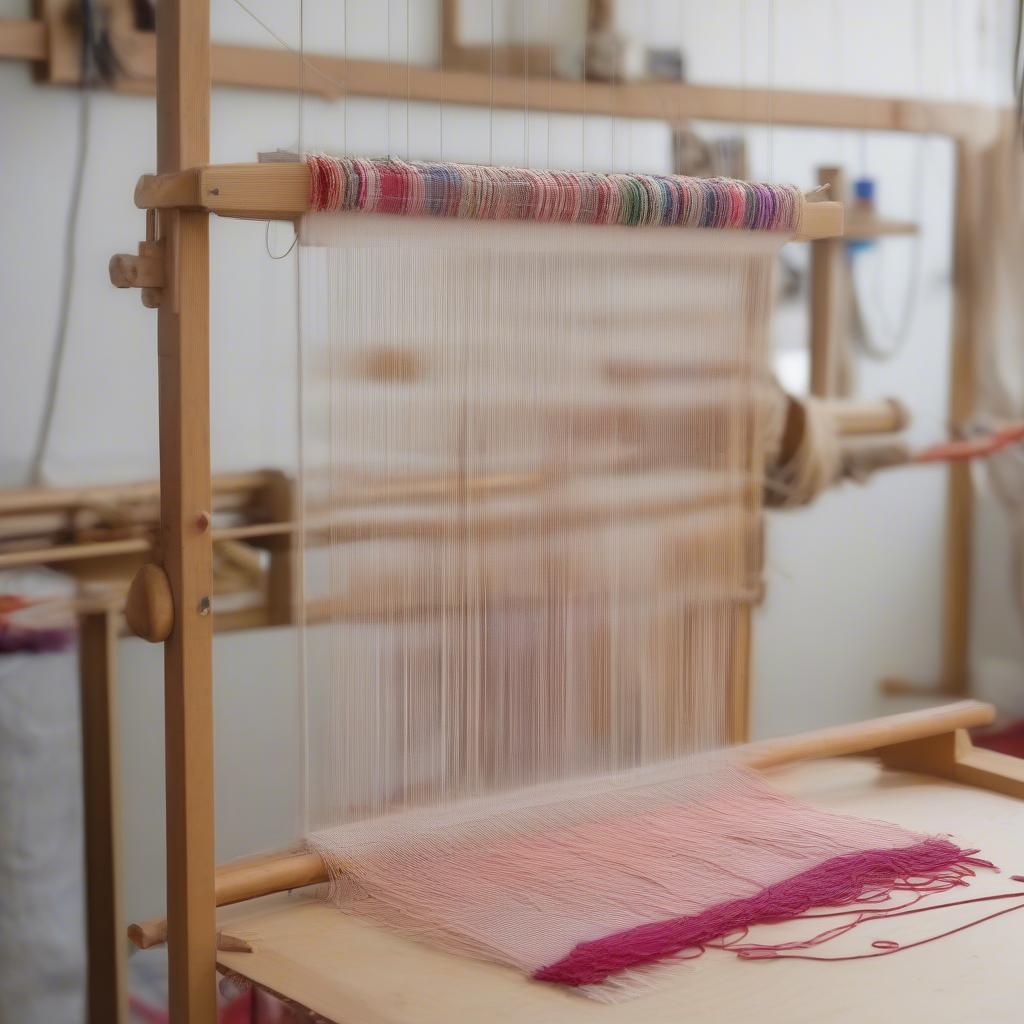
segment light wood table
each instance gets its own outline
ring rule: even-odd
[[[881,1024],[919,1020],[935,1024],[1018,1024],[1024,1017],[1024,909],[917,949],[871,960],[830,964],[798,961],[743,962],[721,951],[710,951],[693,964],[665,968],[655,992],[612,1007],[528,979],[513,970],[444,954],[355,920],[305,894],[270,897],[220,912],[220,927],[252,941],[254,953],[218,953],[220,966],[337,1024],[581,1024],[588,1021],[621,1024],[702,1024],[755,1021],[763,1024]],[[1024,873],[1024,802],[926,777],[881,770],[874,761],[847,759],[805,763],[768,773],[779,788],[828,809],[888,819],[929,833],[952,833],[965,845],[975,845],[1003,869],[1001,875],[983,871],[971,886],[943,899],[1023,889],[1008,876]],[[920,914],[861,928],[819,950],[824,955],[868,951],[874,938],[907,942],[946,930],[1009,905],[1001,902]],[[806,922],[759,931],[763,942],[812,934]]]

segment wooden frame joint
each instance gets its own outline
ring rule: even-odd
[[[157,215],[155,209],[147,209],[147,236],[145,241],[139,243],[137,255],[117,254],[111,257],[108,268],[111,283],[118,288],[141,288],[143,306],[150,308],[158,308],[161,302],[166,280],[163,242],[157,236]]]

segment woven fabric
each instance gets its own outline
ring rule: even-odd
[[[664,226],[792,232],[796,229],[800,204],[798,190],[791,186],[772,185],[721,178],[705,179],[670,176],[553,171],[442,163],[423,163],[310,155],[306,157],[311,174],[311,209],[320,212],[354,211],[421,216],[627,226]]]

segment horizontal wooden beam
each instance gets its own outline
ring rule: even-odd
[[[142,209],[203,209],[225,217],[265,220],[292,220],[309,211],[310,173],[305,162],[268,162],[262,163],[212,165],[170,174],[146,175],[139,180],[135,192],[135,204]],[[799,214],[796,238],[806,240],[842,235],[843,226],[843,204],[835,202],[815,202],[804,200]]]
[[[907,750],[910,744],[934,737],[957,736],[957,755],[966,761],[962,775],[946,759],[905,757],[898,766],[904,770],[923,771],[1016,796],[1024,796],[1024,770],[1017,759],[974,750],[962,730],[991,723],[994,717],[993,706],[975,701],[963,701],[949,705],[864,721],[746,745],[735,751],[744,764],[759,770],[813,759],[879,751],[885,761],[887,748]],[[218,868],[216,876],[216,899],[219,907],[328,881],[327,868],[318,854],[290,851],[279,854],[228,864]],[[162,943],[166,936],[166,922],[159,918],[130,925],[127,936],[141,949]]]
[[[544,62],[531,59],[530,66],[540,66],[543,73],[527,77],[503,72],[490,75],[490,67],[476,70],[401,64],[390,61],[349,59],[342,55],[307,53],[302,57],[287,49],[214,43],[209,50],[213,85],[299,92],[329,100],[351,95],[498,108],[678,121],[701,120],[740,123],[769,123],[782,126],[940,134],[982,144],[995,138],[1010,116],[1008,111],[978,104],[895,97],[668,82],[609,83],[550,78]],[[52,61],[47,26],[43,20],[0,18],[0,57],[50,62],[47,81],[53,84],[78,85],[78,66],[71,60]],[[110,37],[122,71],[113,88],[134,93],[155,92],[156,55],[154,34],[114,26]]]
[[[995,138],[1007,112],[977,104],[837,93],[664,82],[609,83],[506,74],[358,59],[337,55],[305,53],[302,80],[304,91],[329,99],[349,95],[511,109],[680,121],[693,119],[739,123],[771,123],[777,125],[941,134],[981,142]],[[299,54],[281,49],[212,44],[211,67],[214,84],[299,91]],[[118,32],[113,41],[129,76],[139,84],[152,80],[155,70],[155,51],[151,34]]]
[[[140,482],[62,487],[58,488],[40,487],[0,491],[0,515],[22,514],[52,510],[70,510],[83,507],[154,501],[159,501],[159,481],[153,480]],[[262,490],[274,479],[272,470],[215,474],[212,484],[215,496]]]

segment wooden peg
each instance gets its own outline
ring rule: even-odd
[[[160,288],[163,284],[163,261],[159,255],[145,255],[116,254],[110,258],[109,271],[111,283],[117,288]],[[147,244],[142,242],[140,249]]]
[[[167,575],[160,566],[150,563],[140,567],[130,585],[125,606],[125,617],[129,626],[136,635],[152,643],[163,643],[170,635],[174,621],[173,597]]]
[[[159,308],[165,282],[163,248],[162,242],[157,238],[158,227],[156,211],[150,208],[146,213],[146,240],[138,245],[138,255],[118,254],[112,256],[109,265],[109,274],[112,284],[119,288],[140,288],[143,305],[148,308]]]

